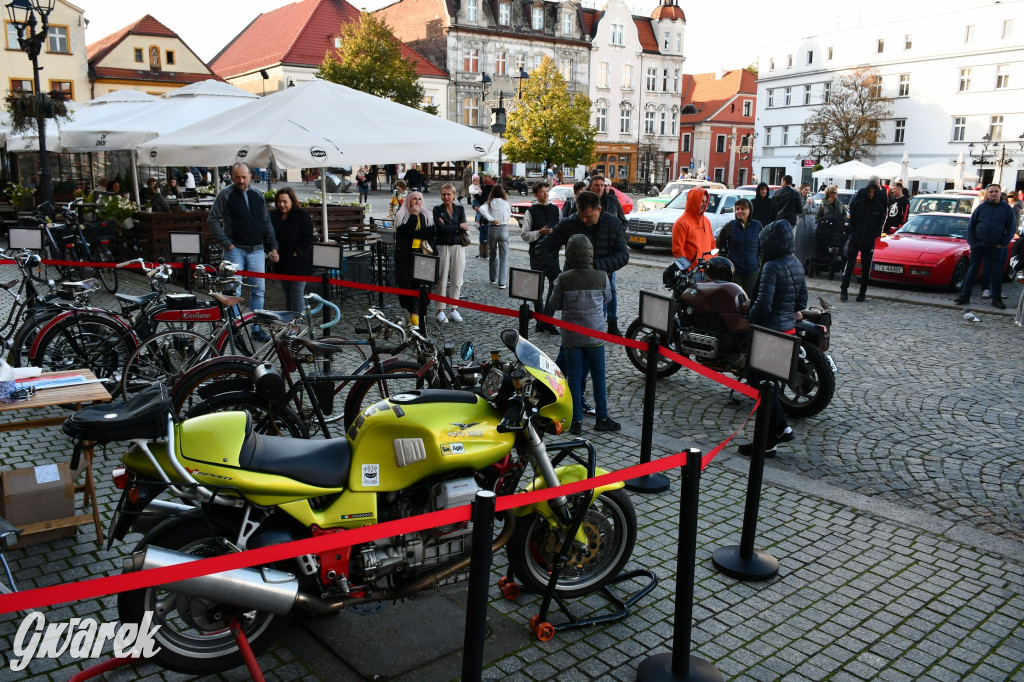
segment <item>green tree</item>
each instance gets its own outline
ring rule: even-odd
[[[835,78],[829,83],[828,101],[822,103],[805,123],[801,137],[801,143],[809,147],[812,155],[831,166],[857,159],[868,159],[874,155],[874,147],[885,137],[880,125],[892,115],[892,99],[881,96],[881,78],[874,69],[863,67]]]
[[[361,10],[359,20],[343,24],[340,29],[341,37],[341,47],[327,52],[316,73],[319,78],[436,114],[436,106],[423,104],[424,90],[417,80],[415,63],[402,56],[400,43],[385,21]]]
[[[568,93],[565,81],[551,58],[545,56],[538,68],[532,71],[523,86],[522,96],[508,116],[503,150],[509,161],[538,163],[546,160],[564,167],[593,164],[596,129],[590,123],[591,101],[586,95]]]

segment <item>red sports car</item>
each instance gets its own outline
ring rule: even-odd
[[[553,186],[550,190],[549,201],[561,210],[565,200],[573,196],[573,184],[561,184]],[[614,193],[622,206],[624,214],[628,214],[634,209],[634,203],[630,197],[614,187],[606,188]],[[511,204],[511,208],[512,216],[521,224],[526,211],[533,202],[531,201],[522,201]]]
[[[966,240],[970,215],[936,213],[925,213],[911,216],[901,229],[890,236],[879,237],[876,241],[869,279],[950,288],[956,290],[961,288],[968,273],[970,248]],[[854,270],[855,275],[860,276],[862,268],[859,257]]]

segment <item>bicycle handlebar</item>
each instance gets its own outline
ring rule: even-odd
[[[315,293],[305,294],[306,301],[316,301],[318,304],[314,309],[310,311],[310,315],[319,313],[325,305],[333,311],[334,315],[332,319],[320,325],[320,330],[325,330],[333,326],[337,325],[341,318],[341,312],[337,305],[325,300]]]

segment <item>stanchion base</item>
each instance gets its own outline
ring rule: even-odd
[[[627,480],[624,482],[627,490],[634,492],[649,494],[662,492],[670,488],[670,483],[668,477],[660,473],[656,473]]]
[[[739,545],[721,547],[715,550],[712,555],[713,564],[719,571],[726,575],[740,580],[761,581],[770,579],[778,574],[779,568],[778,560],[766,552],[754,549],[752,558],[745,559],[740,556],[740,549]]]
[[[724,676],[709,662],[691,655],[689,659],[689,669],[687,675],[677,675],[672,672],[672,654],[666,653],[649,657],[639,664],[636,678],[638,682],[724,682]]]

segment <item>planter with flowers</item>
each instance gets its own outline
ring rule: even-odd
[[[32,210],[32,198],[34,193],[33,189],[21,186],[14,183],[9,183],[4,191],[14,207],[20,210]]]
[[[101,214],[106,218],[117,221],[126,229],[131,229],[134,225],[133,217],[136,211],[135,204],[131,201],[120,196],[112,196],[105,198],[102,202]]]

